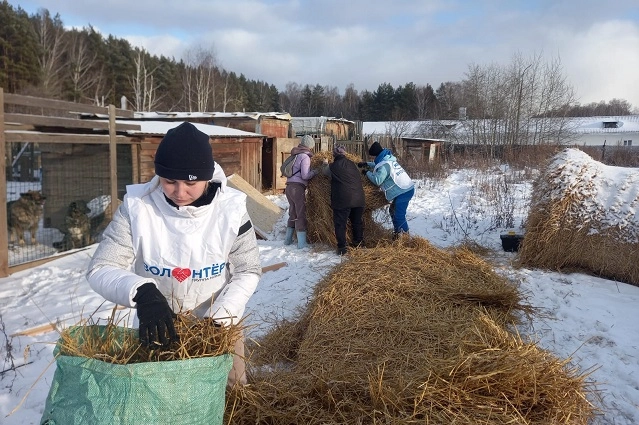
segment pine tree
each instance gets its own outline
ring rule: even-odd
[[[0,3],[0,84],[6,91],[11,93],[20,92],[28,87],[38,85],[40,81],[38,62],[39,49],[36,35],[30,23],[28,14],[19,7],[15,10],[6,0]]]

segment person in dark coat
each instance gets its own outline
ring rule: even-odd
[[[347,224],[350,219],[352,234],[352,246],[360,246],[363,242],[363,214],[365,207],[365,197],[361,175],[357,165],[347,158],[344,146],[336,145],[333,150],[334,161],[324,169],[324,174],[331,178],[331,207],[333,211],[333,218],[337,247],[337,255],[344,255],[347,251],[346,234]]]

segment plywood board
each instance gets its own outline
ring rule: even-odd
[[[268,234],[272,231],[274,226],[281,217],[284,211],[272,202],[256,189],[238,175],[233,174],[227,177],[227,185],[235,189],[244,192],[247,196],[247,209],[257,235],[264,239],[268,239]]]

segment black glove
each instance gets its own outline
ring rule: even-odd
[[[361,171],[363,175],[366,175],[368,171],[368,169],[364,168],[366,169],[362,169]]]
[[[368,163],[366,162],[358,162],[357,165],[359,168],[366,167],[368,166]]]
[[[157,345],[167,346],[173,341],[177,341],[178,337],[174,325],[173,320],[176,316],[171,309],[165,297],[157,288],[154,283],[148,282],[139,287],[133,301],[137,303],[137,313],[139,321],[139,337],[141,344],[153,348]]]

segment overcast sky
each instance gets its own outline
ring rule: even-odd
[[[624,99],[639,109],[639,0],[529,0],[349,0],[186,0],[174,1],[152,0],[9,0],[13,6],[20,6],[31,14],[44,7],[53,14],[59,13],[65,25],[80,27],[90,25],[102,32],[129,40],[133,45],[143,47],[153,54],[179,58],[188,50],[199,46],[215,52],[219,66],[252,79],[264,81],[284,90],[287,83],[336,86],[342,94],[347,85],[353,83],[356,90],[376,90],[381,83],[389,83],[395,87],[411,82],[420,85],[430,84],[436,89],[442,82],[463,80],[470,64],[508,64],[517,52],[528,58],[535,54],[561,59],[567,80],[573,85],[581,104],[603,100]]]

